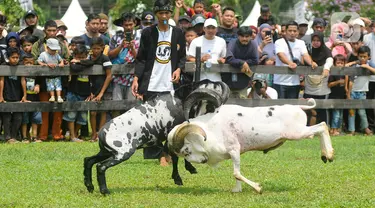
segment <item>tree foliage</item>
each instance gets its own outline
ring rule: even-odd
[[[319,17],[321,17],[328,20],[332,14],[332,13],[337,12],[357,12],[360,16],[373,18],[375,14],[374,8],[375,4],[373,0],[318,0],[308,0],[308,9],[312,12],[314,16]]]
[[[7,18],[7,21],[10,28],[11,28],[16,25],[19,25],[19,20],[23,17],[24,13],[23,9],[21,8],[20,4],[19,4],[13,0],[3,0],[1,1],[0,2],[0,9]]]

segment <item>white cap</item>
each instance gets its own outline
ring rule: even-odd
[[[210,18],[208,19],[206,19],[204,24],[204,28],[205,27],[211,26],[218,27],[216,19]]]
[[[52,50],[59,50],[61,49],[59,43],[57,39],[53,38],[48,38],[50,39],[47,39],[46,43],[47,47],[51,49]]]
[[[365,27],[365,23],[359,18],[355,19],[352,23],[352,25],[359,25],[363,27]]]

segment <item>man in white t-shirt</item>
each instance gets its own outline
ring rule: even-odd
[[[291,70],[295,71],[297,66],[296,62],[300,62],[304,61],[305,64],[310,65],[315,69],[318,65],[313,61],[309,55],[304,41],[297,39],[298,33],[298,24],[294,21],[290,21],[286,26],[286,38],[280,39],[275,42],[275,50],[277,55],[276,60],[276,66],[288,66]],[[274,84],[273,86],[278,93],[278,97],[282,99],[288,98],[291,99],[297,99],[299,94],[300,84],[299,75],[284,75],[274,74]],[[288,43],[290,47],[289,50]]]
[[[191,43],[189,48],[187,61],[191,62],[195,62],[196,52],[196,47],[201,47],[201,60],[202,64],[208,61],[214,64],[220,63],[221,64],[225,63],[226,49],[226,43],[224,39],[216,36],[217,30],[218,25],[215,19],[210,18],[210,19],[205,20],[204,29],[205,35],[194,39]],[[209,72],[209,69],[207,69],[204,66],[201,72],[200,80],[208,79],[212,81],[221,81],[221,76],[219,72]]]

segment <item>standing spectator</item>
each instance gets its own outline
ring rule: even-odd
[[[37,41],[37,38],[34,36],[29,35],[27,36],[22,37],[20,41],[21,49],[22,49],[21,52],[22,56],[26,54],[32,54],[32,48],[33,44]]]
[[[217,36],[223,38],[226,42],[227,45],[231,40],[237,39],[237,34],[238,28],[234,27],[235,15],[235,11],[234,9],[230,7],[227,7],[223,9],[221,22],[222,22],[221,26],[218,27]]]
[[[371,30],[371,33],[365,35],[363,39],[363,43],[370,48],[371,52],[371,61],[374,62],[375,62],[375,21],[373,21],[370,26]],[[370,75],[369,90],[367,94],[367,99],[375,99],[375,75],[372,75],[371,77]],[[373,109],[367,109],[367,113],[371,127],[375,129],[375,110]],[[354,48],[352,45],[353,49],[353,53],[354,52]]]
[[[143,29],[152,25],[155,24],[155,17],[153,13],[154,12],[149,11],[145,11],[142,13],[141,24],[140,29]]]
[[[280,38],[285,38],[286,32],[286,24],[281,24],[281,30],[279,34],[280,34]]]
[[[20,42],[19,35],[15,32],[10,32],[6,37],[7,48],[11,48],[11,47],[20,49]]]
[[[44,28],[45,38],[39,40],[33,44],[32,51],[32,55],[33,55],[35,62],[39,56],[43,52],[47,50],[45,46],[46,42],[49,38],[56,38],[57,26],[56,22],[52,20],[49,20],[45,23]],[[62,119],[62,112],[54,112],[53,115],[52,132],[52,136],[55,141],[63,139],[61,127]],[[40,128],[39,137],[42,141],[48,140],[47,139],[49,127],[49,112],[42,112],[42,124]],[[49,100],[49,93],[47,92],[47,88],[46,84],[45,77],[37,77],[42,80],[38,83],[40,83],[40,90],[39,95],[40,101],[44,102]],[[69,57],[68,50],[62,41],[58,43],[61,49],[58,53],[64,60],[68,60]]]
[[[203,28],[205,20],[206,20],[203,15],[199,14],[197,14],[192,17],[192,26],[196,32],[198,36],[200,36],[204,35],[204,31]]]
[[[257,35],[255,40],[258,46],[258,52],[259,56],[264,53],[266,53],[271,57],[275,55],[275,46],[272,36],[273,38],[272,31],[272,27],[268,24],[265,23],[261,25],[259,29],[259,33]]]
[[[338,54],[341,54],[345,56],[346,58],[351,53],[352,49],[349,43],[343,41],[345,27],[346,28],[349,26],[345,23],[337,23],[333,25],[331,30],[331,34],[327,43],[326,41],[326,46],[332,50],[332,56],[334,56]]]
[[[7,22],[7,17],[3,15],[0,15],[0,64],[7,62],[6,51],[7,46],[6,41],[6,35],[4,36],[5,27]]]
[[[324,35],[324,32],[326,28],[327,24],[325,20],[321,18],[314,18],[312,26],[313,32],[322,32]],[[311,51],[311,35],[305,35],[300,39],[304,41],[308,51]]]
[[[42,122],[42,117],[41,112],[25,112],[23,114],[21,131],[23,140],[27,143],[29,143],[29,139],[32,142],[41,142],[41,140],[37,139],[37,131],[38,127]],[[33,102],[38,102],[39,98],[38,93],[39,93],[40,85],[37,80],[35,76],[31,76],[33,77],[26,77],[25,80],[26,84],[27,100]],[[23,57],[23,65],[27,66],[31,66],[34,65],[34,61],[33,57],[30,53],[26,53]],[[28,134],[29,130],[28,125],[31,125],[31,134],[29,138]]]
[[[350,78],[350,82],[349,89],[350,95],[349,99],[356,99],[361,100],[366,99],[366,93],[368,92],[369,76],[355,76]],[[349,130],[350,134],[353,135],[355,131],[355,115],[357,110],[360,120],[360,130],[363,131],[367,135],[372,135],[372,131],[368,127],[368,122],[366,113],[365,109],[359,109],[355,110],[353,109],[349,111],[349,116],[348,120]],[[369,61],[371,54],[370,48],[367,46],[363,46],[358,49],[359,64],[355,67],[361,67],[368,70],[373,73],[375,73],[375,64]]]
[[[258,33],[258,28],[256,26],[252,25],[250,25],[250,27],[252,30],[252,38],[251,36],[252,40],[255,40]]]
[[[106,91],[111,82],[112,78],[111,67],[112,69],[112,64],[107,56],[103,55],[103,51],[105,46],[103,40],[100,38],[92,38],[92,44],[91,48],[93,53],[88,57],[93,63],[93,65],[101,65],[106,75],[90,76],[91,87],[91,91],[93,95],[92,101],[100,102],[102,100],[112,100],[112,93]],[[92,131],[91,140],[89,141],[97,141],[97,129],[100,129],[106,122],[106,112],[102,112],[90,111],[90,122]],[[100,120],[99,125],[97,125],[97,112],[100,116]]]
[[[194,39],[198,37],[197,33],[196,33],[192,27],[188,28],[185,32],[186,48],[186,53],[188,53],[191,43]]]
[[[40,40],[44,38],[44,32],[41,30],[37,28],[38,22],[38,16],[35,10],[30,10],[29,11],[28,10],[24,16],[25,22],[28,27],[32,27],[33,31],[32,35],[36,36]]]
[[[72,75],[69,83],[68,92],[66,96],[67,101],[73,102],[91,100],[91,93],[90,82],[87,76]],[[67,122],[70,135],[70,141],[75,142],[81,142],[84,141],[78,138],[78,132],[82,125],[87,125],[87,111],[82,111],[76,112],[73,111],[69,112],[65,112],[63,118]],[[88,55],[87,48],[83,45],[78,45],[75,50],[73,54],[74,54],[74,58],[71,62],[70,67],[73,72],[78,72],[83,70],[87,68],[83,61],[87,59]]]
[[[64,61],[57,52],[57,51],[61,50],[61,48],[57,39],[51,38],[47,40],[46,44],[47,50],[43,52],[39,55],[38,62],[39,65],[43,66],[47,66],[52,69],[54,69],[57,67],[64,67]],[[54,102],[56,101],[55,94],[55,90],[56,92],[57,98],[57,102],[59,103],[63,103],[64,101],[62,98],[62,93],[61,95],[62,88],[61,77],[57,76],[58,77],[52,77],[46,78],[47,91],[48,91],[50,95],[49,102]]]
[[[225,63],[226,51],[226,44],[224,39],[216,36],[217,30],[217,23],[215,19],[210,18],[205,21],[204,26],[204,30],[205,34],[193,40],[190,46],[188,56],[188,62],[195,62],[196,52],[196,47],[201,47],[201,62],[204,63],[208,61],[215,64],[219,63],[221,64]],[[221,81],[221,76],[219,72],[211,72],[207,69],[201,71],[201,80],[208,79],[212,81]]]
[[[25,77],[11,76],[7,76],[5,77],[0,77],[0,102],[26,102],[26,86]],[[3,112],[2,115],[3,119],[4,131],[4,136],[5,140],[9,143],[18,143],[17,135],[21,126],[22,120],[22,112]],[[11,47],[7,49],[7,56],[9,59],[8,66],[17,66],[19,63],[20,53],[20,49]]]
[[[313,61],[315,63],[319,66],[324,66],[322,75],[309,75],[305,76],[305,83],[304,98],[327,99],[331,91],[328,85],[328,79],[329,71],[333,63],[331,52],[324,44],[324,34],[320,32],[316,32],[311,35],[312,39],[312,51],[309,51]],[[309,114],[310,120],[310,125],[314,125],[317,123],[324,122],[328,123],[328,114],[326,109],[313,109],[309,112],[311,112],[311,117]]]
[[[317,66],[315,62],[312,61],[309,55],[305,45],[303,41],[296,39],[298,34],[298,24],[294,21],[290,21],[286,26],[286,38],[277,40],[275,43],[276,59],[276,66],[288,66],[291,70],[295,70],[298,65],[303,59],[306,64],[311,65],[313,69]],[[287,98],[292,99],[297,99],[299,94],[300,88],[300,82],[299,75],[282,75],[274,74],[274,84],[273,86],[278,93],[278,97],[283,99]]]
[[[191,23],[192,19],[187,15],[182,15],[184,16],[180,16],[178,20],[178,27],[184,31],[185,31],[192,26]]]
[[[131,13],[123,13],[120,18],[114,21],[115,25],[123,27],[124,33],[119,34],[112,37],[110,44],[109,58],[110,58],[113,64],[133,64],[137,55],[137,51],[139,47],[139,43],[141,34],[137,31],[135,31],[136,19],[135,15]],[[135,100],[134,96],[132,96],[131,91],[131,86],[134,78],[134,74],[124,74],[122,75],[115,75],[113,78],[113,92],[112,96],[113,100]],[[114,117],[120,115],[120,112],[116,111],[112,113]]]
[[[63,21],[59,20],[55,20],[55,21],[57,25],[57,31],[56,36],[59,40],[61,42],[65,44],[66,48],[70,47],[69,46],[69,42],[66,37],[66,32],[68,29],[68,28]],[[70,52],[68,49],[68,51],[70,57]]]
[[[261,6],[260,11],[261,14],[258,19],[258,25],[256,26],[260,27],[260,26],[265,23],[269,24],[269,22],[276,22],[274,17],[272,16],[269,5],[265,4]]]
[[[158,24],[144,29],[142,33],[139,50],[136,61],[134,81],[131,88],[134,96],[141,98],[145,101],[149,100],[152,96],[162,92],[168,92],[174,90],[174,84],[179,82],[181,71],[184,70],[186,57],[185,44],[185,40],[182,31],[178,28],[169,26],[166,22],[171,18],[173,7],[168,0],[157,0],[154,4],[154,12],[156,15],[158,20]],[[160,158],[160,165],[167,165],[165,157],[162,153],[163,146],[160,143],[158,146],[144,149],[144,157],[147,159],[153,159]],[[166,53],[160,53],[159,51],[162,51]]]
[[[108,23],[109,19],[107,15],[103,13],[99,13],[100,21],[100,27],[99,32],[103,35],[109,39],[111,38],[109,33],[108,32]]]
[[[252,31],[250,27],[246,26],[242,26],[238,31],[238,38],[231,41],[228,45],[226,57],[226,62],[237,69],[239,73],[222,73],[222,80],[230,87],[231,91],[231,97],[236,98],[247,98],[247,88],[249,84],[251,75],[252,76],[253,72],[251,70],[250,66],[258,64],[258,57],[257,46],[255,41],[251,40]]]
[[[91,46],[91,42],[93,37],[101,37],[106,45],[109,45],[109,38],[105,36],[99,32],[100,28],[100,16],[97,14],[90,14],[89,13],[88,18],[86,21],[86,33],[80,36],[85,40],[85,44],[88,48],[89,47]]]
[[[329,99],[345,99],[347,94],[348,94],[346,85],[345,80],[345,75],[341,75],[343,76],[329,76],[328,85],[331,89],[331,92],[329,96]],[[342,125],[343,117],[343,109],[333,109],[332,112],[331,126],[331,130],[330,132],[332,136],[336,136],[340,135],[340,131],[339,131]],[[334,66],[339,67],[344,67],[346,62],[346,58],[343,55],[339,54],[333,58],[334,62]]]
[[[308,29],[308,22],[305,20],[301,20],[303,21],[299,22],[299,30],[298,39],[302,39],[302,37],[304,37]]]

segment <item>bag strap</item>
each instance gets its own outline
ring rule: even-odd
[[[284,39],[288,47],[289,52],[292,59],[293,61],[294,58],[291,48],[286,38],[284,36]]]

